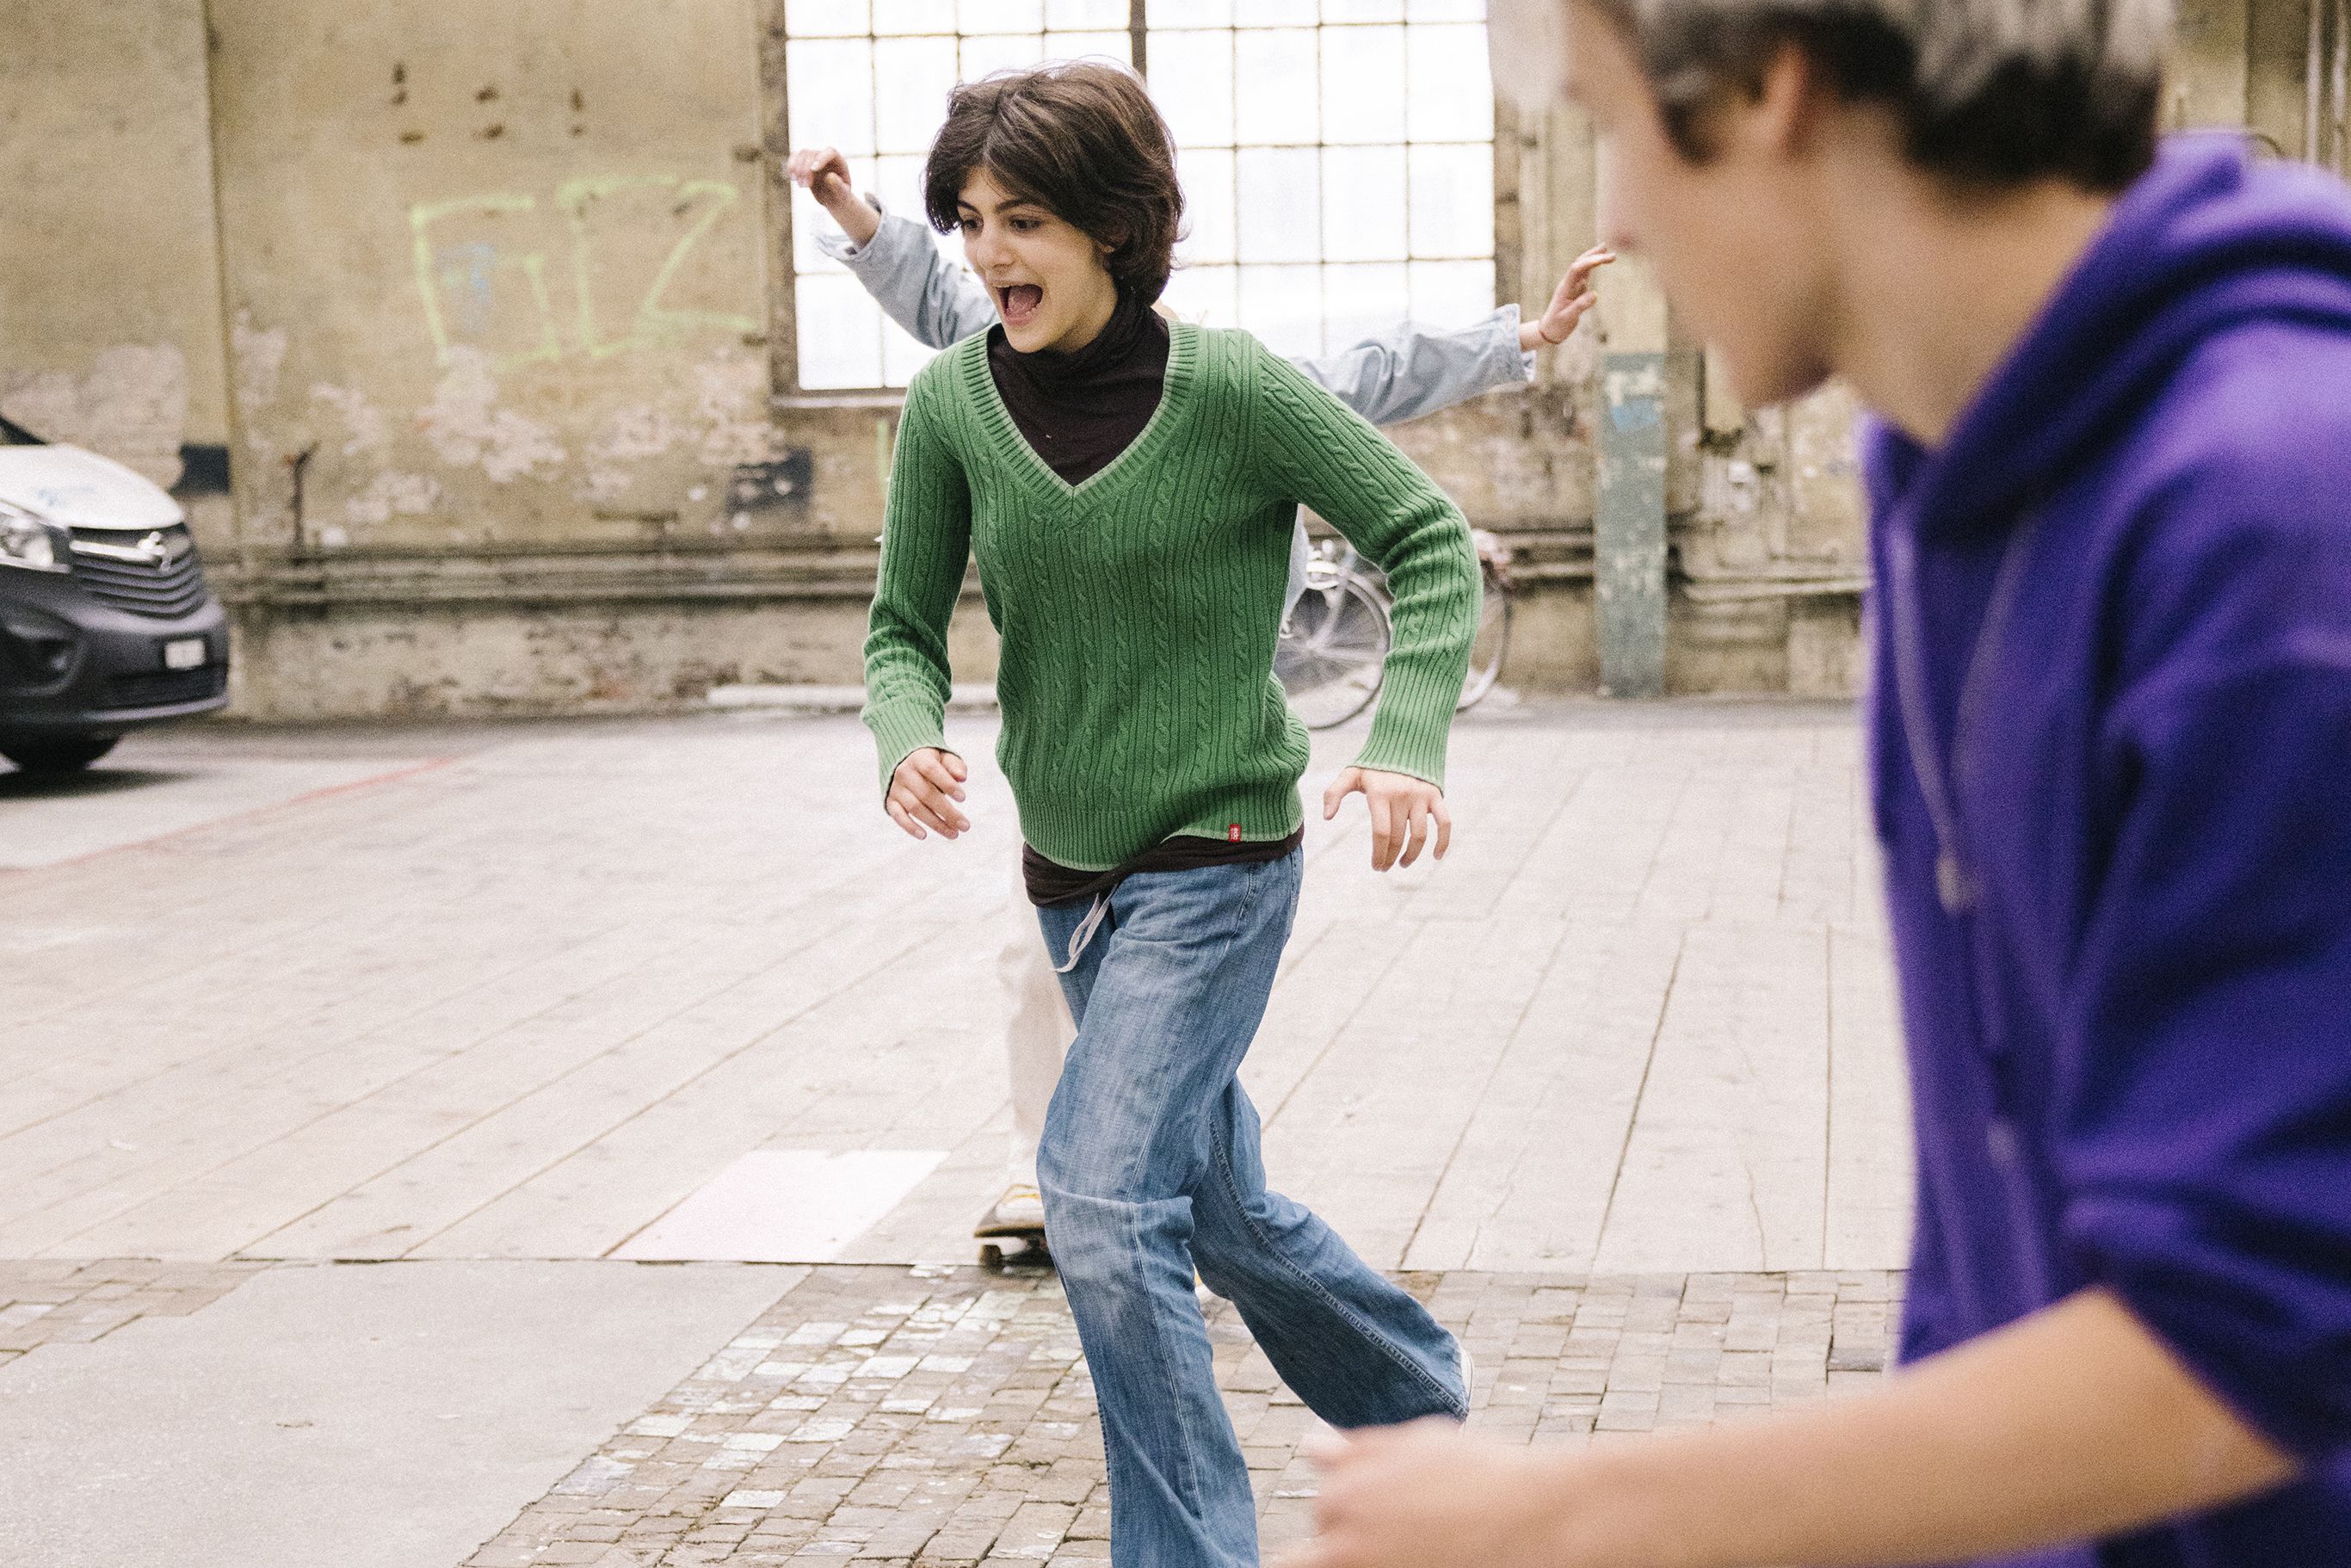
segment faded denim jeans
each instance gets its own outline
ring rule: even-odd
[[[1366,1265],[1312,1212],[1264,1186],[1258,1116],[1235,1076],[1260,1021],[1297,903],[1303,853],[1273,862],[1130,876],[1076,963],[1061,978],[1078,1030],[1048,1113],[1039,1165],[1050,1239],[1096,1389],[1108,1461],[1116,1568],[1250,1568],[1259,1562],[1254,1501],[1242,1454],[1213,1381],[1210,1342],[1193,1287],[1194,1273],[1236,1305],[1277,1372],[1318,1416],[1343,1428],[1466,1413],[1458,1346],[1415,1299]],[[1090,911],[1084,905],[1038,912],[1048,946],[1059,963]]]

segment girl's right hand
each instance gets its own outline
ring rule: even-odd
[[[854,193],[847,159],[835,148],[806,149],[793,152],[787,168],[792,181],[809,190],[855,245],[862,246],[871,241],[880,224],[879,212]]]
[[[910,754],[894,770],[884,805],[889,815],[908,835],[919,841],[927,837],[926,828],[952,840],[969,829],[969,821],[956,803],[966,799],[967,765],[958,755],[935,747],[923,747]]]

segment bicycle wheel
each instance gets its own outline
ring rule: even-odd
[[[1479,624],[1471,650],[1469,666],[1457,712],[1467,711],[1483,698],[1495,685],[1506,657],[1512,616],[1512,592],[1490,564],[1481,563],[1482,594]]]
[[[1295,710],[1310,729],[1331,729],[1361,713],[1377,694],[1390,639],[1386,608],[1376,591],[1354,573],[1314,573],[1283,628],[1276,649],[1274,668]]]

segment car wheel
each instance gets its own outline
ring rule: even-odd
[[[17,735],[0,737],[0,756],[5,756],[24,771],[34,773],[60,773],[79,769],[100,758],[115,747],[120,736],[78,736],[37,737]]]

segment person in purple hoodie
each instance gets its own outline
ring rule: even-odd
[[[2050,1568],[2341,1568],[2351,1563],[2351,200],[2331,176],[2248,159],[2234,135],[2155,138],[2168,14],[2153,0],[1498,0],[1497,72],[1560,58],[1600,138],[1604,239],[1649,260],[1689,327],[1716,345],[1748,401],[1781,401],[1843,374],[1875,413],[1863,435],[1872,512],[1870,767],[1912,1068],[1919,1190],[1900,1372],[1877,1392],[1796,1413],[1587,1448],[1506,1448],[1419,1427],[1354,1435],[1334,1449],[1301,1568],[1681,1568],[1985,1562]]]

